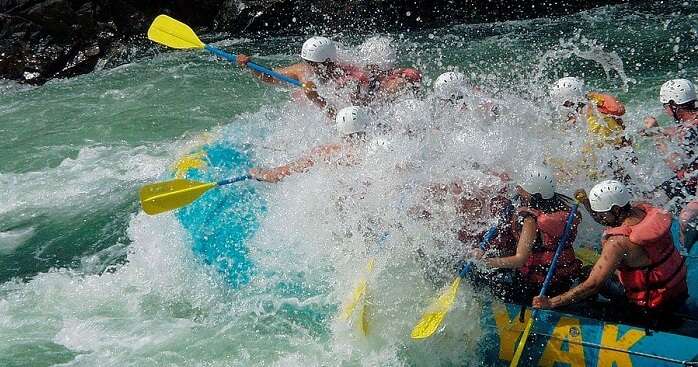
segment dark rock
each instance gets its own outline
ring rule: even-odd
[[[342,1],[302,0],[159,0],[147,1],[124,0],[0,0],[0,77],[38,85],[52,78],[62,78],[89,72],[99,65],[116,63],[99,61],[106,57],[117,57],[125,44],[143,42],[146,30],[153,18],[160,13],[168,14],[200,30],[228,31],[232,34],[289,34],[320,30],[327,31],[369,29],[381,31],[412,30],[455,23],[483,22],[565,14],[600,5],[623,2],[625,0],[550,0],[546,2],[533,1],[483,0],[433,0],[429,1],[403,0],[346,0]]]

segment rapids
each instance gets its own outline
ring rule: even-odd
[[[369,141],[358,150],[356,166],[322,165],[277,184],[239,183],[255,190],[264,208],[252,235],[245,240],[245,251],[254,270],[238,285],[192,252],[194,236],[174,213],[150,217],[139,210],[137,187],[171,177],[178,159],[211,143],[237,148],[250,156],[254,165],[270,167],[290,161],[314,146],[335,140],[331,124],[314,107],[290,101],[288,89],[265,86],[233,66],[202,52],[163,52],[114,68],[33,88],[0,81],[0,255],[0,366],[165,366],[476,365],[481,298],[465,284],[444,332],[426,343],[409,341],[409,330],[438,287],[452,276],[452,259],[463,249],[455,234],[461,224],[448,204],[425,202],[427,186],[462,179],[466,187],[488,187],[497,183],[473,164],[517,174],[530,163],[557,156],[574,163],[581,159],[584,131],[562,130],[544,99],[548,85],[559,77],[578,74],[593,87],[616,95],[627,104],[626,131],[634,139],[645,115],[660,115],[660,123],[668,124],[656,95],[665,79],[698,76],[698,11],[679,1],[639,9],[628,5],[605,7],[567,17],[470,25],[391,35],[396,40],[400,64],[418,66],[425,74],[425,93],[374,106]],[[463,70],[500,109],[497,118],[475,111],[465,111],[438,102],[430,93],[430,84],[443,70]],[[304,37],[280,37],[255,41],[218,34],[204,37],[222,48],[257,55],[260,63],[277,65],[293,62]],[[371,335],[366,339],[336,317],[342,304],[372,255],[377,265],[371,276]],[[639,165],[625,165],[636,191],[650,190],[671,174],[650,144],[638,139]],[[369,34],[332,34],[344,47],[344,57],[360,59],[356,48]],[[568,194],[594,183],[583,172],[560,183],[560,191]],[[433,219],[421,222],[408,214],[411,207],[432,204]],[[578,245],[590,245],[598,239],[587,217]],[[420,261],[416,255],[419,248],[429,261]],[[611,158],[599,152],[599,161]]]

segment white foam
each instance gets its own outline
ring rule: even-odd
[[[143,146],[134,148],[123,146],[93,146],[82,148],[75,158],[66,158],[57,167],[44,170],[24,173],[0,173],[0,211],[0,215],[15,211],[26,213],[43,209],[80,211],[108,203],[122,201],[124,195],[130,195],[137,186],[146,182],[156,180],[167,170],[172,159],[169,154],[174,154],[182,144],[174,144],[167,146]]]
[[[251,182],[265,199],[268,208],[254,237],[246,243],[257,270],[250,285],[231,290],[219,274],[193,256],[189,235],[171,213],[153,217],[140,213],[130,218],[126,262],[95,275],[101,253],[85,256],[79,269],[53,269],[26,281],[14,280],[0,285],[0,335],[11,335],[24,343],[48,344],[74,355],[64,366],[129,365],[245,366],[252,365],[410,365],[478,363],[476,350],[483,332],[481,323],[482,304],[474,291],[464,284],[444,328],[431,343],[416,343],[407,339],[411,328],[441,283],[447,283],[455,276],[447,261],[461,256],[465,246],[457,240],[457,230],[467,223],[457,215],[451,196],[430,194],[429,186],[458,182],[474,193],[488,190],[497,180],[474,166],[473,162],[517,175],[529,165],[551,156],[563,158],[571,167],[579,160],[586,131],[565,129],[542,104],[543,89],[520,94],[533,83],[546,86],[547,74],[520,81],[520,85],[503,84],[499,75],[475,75],[477,79],[498,87],[496,99],[484,91],[482,97],[502,104],[496,119],[475,109],[440,103],[427,92],[426,98],[402,98],[389,105],[375,106],[368,142],[356,151],[357,165],[322,164],[275,185]],[[77,157],[63,161],[60,166],[35,173],[0,173],[0,214],[44,212],[79,211],[133,195],[138,185],[159,179],[175,157],[186,151],[187,141],[158,146],[138,147],[92,145],[81,149]],[[261,107],[257,112],[241,114],[221,129],[218,141],[249,149],[258,165],[271,167],[292,161],[319,144],[338,141],[331,121],[307,104],[288,103]],[[370,336],[364,339],[353,326],[332,316],[354,287],[372,256],[377,265],[368,277],[368,294],[374,311],[370,316]],[[579,57],[602,62],[619,86],[630,82],[616,56],[591,43],[576,45],[564,40],[552,54],[542,55],[542,70],[556,72],[560,58]],[[200,64],[173,52],[168,55],[168,78],[196,78],[185,70]],[[657,158],[628,169],[636,177],[654,180],[661,161]],[[578,187],[590,187],[592,181],[582,172],[560,183],[559,191],[569,194]],[[98,96],[105,100],[137,97],[137,90],[110,89]],[[637,126],[641,113],[656,109],[636,105],[638,112],[630,112],[628,126]],[[31,236],[30,232],[9,232],[14,249]],[[432,219],[422,220],[409,215],[410,208],[429,208]],[[418,258],[419,249],[430,259],[446,259],[446,265],[438,266]],[[598,233],[586,226],[581,236],[596,242]],[[106,257],[118,257],[125,247],[104,249]],[[389,126],[391,131],[379,135],[380,125]],[[219,45],[234,45],[247,40],[233,40]],[[288,59],[290,55],[272,55],[271,59]],[[498,39],[492,44],[511,43],[510,39]],[[454,36],[449,40],[464,43],[464,37]],[[0,345],[0,354],[15,345]],[[599,153],[599,165],[604,165],[605,153]],[[467,71],[472,76],[479,68]]]
[[[5,231],[0,232],[0,254],[9,254],[13,252],[22,245],[33,236],[35,231],[34,227],[28,227],[26,228],[21,228]]]

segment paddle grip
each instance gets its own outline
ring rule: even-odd
[[[479,245],[479,248],[484,251],[491,240],[495,236],[497,232],[497,224],[488,229]],[[462,278],[466,276],[470,271],[473,265],[469,260],[463,267],[459,275]]]
[[[542,287],[539,294],[541,297],[545,295],[549,287],[552,280],[553,275],[556,270],[557,264],[563,248],[569,237],[576,214],[579,203],[575,203],[572,207],[568,215],[563,235],[560,239],[557,246],[556,251],[545,279]]]
[[[249,175],[243,175],[245,176],[240,176],[228,179],[222,180],[218,182],[217,181],[217,186],[221,186],[230,184],[250,179],[252,177]]]
[[[302,87],[303,85],[300,81],[290,78],[280,73],[274,71],[265,67],[259,65],[252,62],[249,62],[245,65],[249,68],[258,72],[269,76],[278,80],[283,81],[298,87]],[[212,53],[233,63],[237,63],[237,56],[234,54],[226,52],[215,47],[209,45],[205,45],[205,49]]]

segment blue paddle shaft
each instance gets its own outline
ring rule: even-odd
[[[252,62],[248,62],[246,66],[251,69],[263,74],[267,75],[271,77],[288,83],[298,87],[302,87],[303,85],[300,81],[290,78],[282,74],[267,68],[259,65]],[[212,53],[233,63],[237,63],[237,58],[235,54],[228,53],[215,47],[209,45],[205,45],[205,49]]]
[[[481,250],[485,250],[492,238],[496,235],[497,231],[497,224],[488,229],[479,245]],[[466,276],[470,271],[472,267],[473,263],[469,261],[463,267],[459,275],[462,278]]]
[[[224,180],[217,182],[217,186],[222,186],[242,181],[250,179],[252,177],[249,175],[243,175],[245,176],[240,176]]]
[[[557,246],[556,251],[545,279],[542,287],[540,291],[539,296],[545,296],[546,291],[549,287],[556,269],[558,260],[563,248],[569,237],[571,231],[578,207],[578,203],[575,203],[572,207],[568,215],[563,235],[560,239]]]

